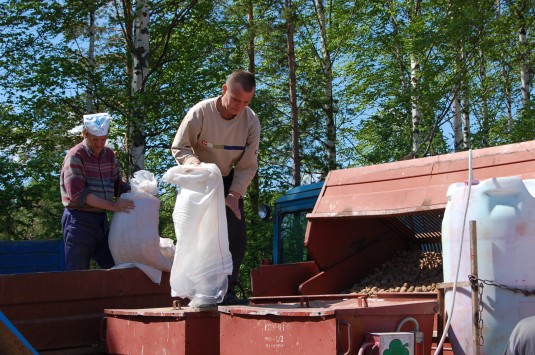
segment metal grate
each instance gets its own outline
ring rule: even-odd
[[[399,234],[410,240],[415,241],[419,244],[421,250],[426,251],[442,252],[441,239],[442,222],[444,210],[432,211],[414,214],[410,214],[385,218],[384,221]]]
[[[431,212],[417,214],[413,215],[406,215],[397,217],[403,224],[411,230],[414,237],[418,239],[424,239],[441,238],[441,230],[442,226],[443,212],[441,211],[439,212],[435,211]]]

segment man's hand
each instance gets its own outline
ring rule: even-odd
[[[237,219],[241,220],[241,213],[239,209],[239,200],[241,197],[241,195],[235,192],[231,191],[227,196],[225,199],[225,205],[230,208],[232,212],[233,212]]]
[[[133,209],[135,208],[135,204],[133,200],[125,198],[120,198],[115,201],[109,201],[101,197],[100,197],[93,193],[89,193],[86,198],[86,204],[90,206],[115,212],[125,212],[129,213]]]
[[[120,212],[124,212],[129,213],[131,210],[135,208],[135,206],[134,201],[129,199],[124,198],[120,198],[115,201],[114,205],[114,209],[111,211]]]
[[[190,157],[183,163],[186,165],[192,165],[197,167],[200,166],[200,162],[201,163],[199,159],[195,157]]]

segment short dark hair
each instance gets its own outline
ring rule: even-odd
[[[231,73],[227,78],[226,83],[227,87],[231,87],[235,84],[239,84],[245,92],[250,92],[256,89],[256,83],[255,78],[253,74],[247,71],[239,69],[241,70],[236,70]]]

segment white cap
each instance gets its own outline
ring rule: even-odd
[[[86,127],[88,132],[96,136],[105,136],[108,134],[110,122],[110,116],[106,113],[99,113],[93,114],[83,115],[84,126]]]

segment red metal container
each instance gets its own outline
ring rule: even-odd
[[[447,190],[451,184],[468,180],[469,156],[468,151],[362,167],[336,170],[329,172],[312,213],[307,215],[308,221],[305,238],[305,245],[313,262],[284,265],[263,265],[251,272],[253,296],[332,294],[344,292],[385,262],[391,259],[396,251],[412,249],[414,244],[441,245],[441,223],[447,200]],[[524,179],[535,179],[534,162],[535,141],[474,150],[472,156],[472,177],[481,180],[495,177],[519,175]]]
[[[413,318],[417,323],[418,330],[424,333],[424,354],[431,354],[431,348],[434,316],[437,311],[437,301],[416,295],[398,295],[391,298],[366,298],[366,296],[346,295],[302,296],[254,300],[260,302],[274,302],[270,304],[255,304],[248,306],[220,306],[220,355],[249,354],[337,354],[341,353],[356,354],[365,341],[367,333],[376,332],[393,332],[406,318]],[[416,325],[406,321],[398,331],[416,331]]]
[[[161,284],[154,284],[139,268],[96,270],[0,275],[0,309],[13,325],[39,353],[51,353],[55,351],[72,354],[91,353],[100,353],[106,348],[100,330],[104,309],[117,308],[142,308],[170,306],[174,300],[171,294],[169,283],[169,273],[163,272]]]
[[[186,307],[179,309],[169,307],[165,308],[139,309],[106,309],[106,340],[108,354],[149,354],[154,355],[158,354],[189,355],[194,354],[219,355],[219,315],[216,308],[201,311]]]

